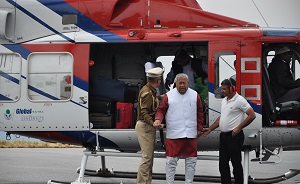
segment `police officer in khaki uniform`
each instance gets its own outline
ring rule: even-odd
[[[139,104],[137,112],[137,122],[135,127],[137,136],[141,148],[142,158],[138,170],[136,184],[151,184],[152,180],[152,171],[154,154],[155,138],[156,132],[156,128],[161,128],[162,125],[157,124],[153,124],[154,122],[155,114],[156,110],[159,105],[159,101],[161,98],[161,96],[156,96],[156,88],[160,85],[163,72],[162,68],[158,67],[150,69],[145,73],[148,79],[148,83],[140,90],[138,102]]]

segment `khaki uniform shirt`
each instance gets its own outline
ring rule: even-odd
[[[137,120],[141,120],[152,126],[155,115],[156,110],[157,110],[159,103],[159,97],[156,96],[156,89],[153,87],[148,83],[146,85],[145,84],[141,90],[140,90],[138,103]]]

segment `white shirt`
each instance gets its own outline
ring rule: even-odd
[[[230,100],[226,100],[228,99],[227,97],[223,98],[221,106],[221,115],[219,125],[221,131],[223,132],[227,132],[231,131],[241,123],[242,123],[245,118],[245,114],[247,110],[251,107],[249,103],[247,102],[245,98],[236,93]]]

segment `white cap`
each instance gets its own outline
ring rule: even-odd
[[[146,76],[149,77],[155,78],[160,77],[161,77],[163,73],[163,69],[159,67],[157,67],[155,68],[150,69],[146,72]]]
[[[281,48],[279,48],[279,49],[275,51],[275,55],[277,55],[285,53],[291,51],[289,48],[290,47],[285,46]]]

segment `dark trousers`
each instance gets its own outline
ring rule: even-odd
[[[280,103],[290,101],[299,101],[300,103],[300,87],[298,87],[293,89],[292,89],[287,92],[276,100]]]
[[[230,159],[233,167],[233,173],[235,181],[236,184],[243,184],[243,169],[241,161],[242,161],[242,154],[241,156],[242,147],[244,140],[244,134],[242,130],[239,134],[233,137],[231,132],[221,132],[220,136],[219,145],[219,169],[221,176],[221,183],[224,184],[230,184],[231,182],[231,177],[229,163]]]

